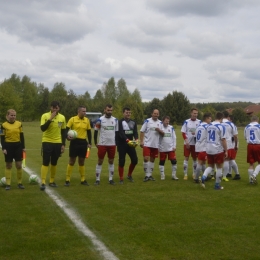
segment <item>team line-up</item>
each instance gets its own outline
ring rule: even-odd
[[[170,124],[170,116],[165,116],[159,121],[159,109],[153,109],[151,117],[145,120],[141,128],[139,138],[136,122],[131,119],[131,110],[127,106],[123,110],[123,118],[119,120],[112,116],[113,109],[112,105],[107,104],[104,109],[104,114],[96,121],[94,129],[94,143],[98,150],[98,161],[96,165],[96,178],[95,185],[99,185],[103,162],[106,155],[108,159],[109,184],[114,185],[114,160],[117,147],[119,159],[118,164],[118,171],[121,185],[124,181],[124,172],[125,160],[127,153],[131,161],[128,169],[127,178],[130,182],[134,181],[132,175],[138,159],[135,147],[139,144],[143,151],[143,168],[145,175],[143,182],[156,180],[152,176],[155,159],[159,157],[159,167],[161,180],[165,179],[164,167],[166,159],[170,160],[172,168],[172,180],[178,180],[176,173],[177,169],[176,150],[176,136],[174,128]],[[236,172],[233,180],[240,180],[240,176],[235,158],[238,147],[238,133],[237,128],[231,120],[228,112],[217,112],[213,123],[211,113],[204,113],[202,121],[197,118],[199,111],[195,108],[191,108],[191,118],[184,121],[181,130],[184,141],[184,160],[183,164],[184,180],[188,180],[188,160],[191,155],[193,162],[193,178],[195,183],[199,183],[205,189],[205,182],[215,170],[215,190],[222,190],[221,181],[228,181],[232,171]],[[59,112],[60,106],[59,101],[51,101],[50,111],[42,115],[40,126],[42,133],[42,158],[40,190],[44,191],[46,187],[46,178],[50,167],[49,186],[56,189],[57,185],[54,181],[59,157],[65,150],[66,140],[70,142],[69,149],[69,159],[64,186],[70,186],[70,180],[74,164],[78,158],[79,171],[82,185],[89,185],[85,177],[85,160],[87,152],[92,147],[92,135],[90,122],[86,116],[86,106],[79,106],[77,115],[70,118],[67,124],[64,116]],[[6,191],[11,189],[11,172],[13,161],[15,161],[17,175],[18,189],[24,189],[22,182],[22,160],[25,149],[25,142],[21,122],[16,120],[16,110],[8,109],[6,117],[7,121],[1,125],[1,143],[6,165],[5,169]],[[260,170],[260,128],[258,116],[252,116],[251,121],[245,128],[244,137],[247,142],[247,155],[249,182],[253,184],[257,183],[256,177]],[[259,164],[254,168],[255,161]]]

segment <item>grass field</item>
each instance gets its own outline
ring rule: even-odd
[[[240,181],[231,181],[223,184],[224,190],[218,191],[214,190],[214,181],[207,181],[205,190],[198,185],[193,183],[191,176],[191,160],[189,164],[189,180],[184,182],[182,172],[183,154],[182,150],[183,144],[179,128],[177,128],[177,160],[179,181],[171,180],[170,162],[166,163],[166,181],[160,181],[158,165],[158,159],[155,164],[154,175],[156,181],[143,182],[144,175],[142,167],[142,150],[138,146],[139,163],[134,172],[134,183],[126,182],[122,185],[118,184],[119,180],[117,169],[117,156],[115,160],[115,180],[117,184],[113,186],[108,184],[108,165],[104,163],[101,176],[101,186],[93,186],[95,180],[96,148],[92,148],[90,156],[86,163],[86,175],[90,186],[86,187],[80,184],[79,173],[75,165],[70,187],[63,187],[68,159],[68,150],[63,154],[58,163],[58,170],[55,182],[60,186],[54,191],[73,208],[87,226],[119,259],[126,260],[134,259],[139,260],[155,260],[224,259],[260,259],[259,253],[260,245],[259,221],[260,205],[259,201],[260,187],[249,185],[248,180],[246,158],[246,147],[241,128],[238,133],[240,141],[237,161],[242,178]],[[92,260],[103,259],[101,255],[96,251],[91,241],[80,232],[76,228],[64,213],[46,193],[39,190],[39,185],[28,185],[28,176],[24,171],[23,178],[24,190],[16,189],[16,174],[13,168],[12,187],[10,191],[0,188],[1,205],[0,210],[0,260],[19,259],[88,259]],[[40,176],[41,158],[40,154],[41,140],[41,133],[38,122],[33,123],[24,123],[24,128],[27,153],[26,165]],[[1,155],[0,160],[1,169],[0,177],[4,176],[4,159]]]

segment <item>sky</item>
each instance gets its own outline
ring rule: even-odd
[[[130,91],[139,90],[143,101],[149,101],[155,98],[163,99],[167,94],[176,91],[182,92],[193,103],[249,101],[259,103],[260,79],[260,0],[220,0],[216,1],[200,0],[133,0],[129,1],[115,0],[46,0],[42,1],[20,0],[0,0],[0,82],[8,78],[14,73],[21,77],[27,75],[32,81],[43,84],[51,90],[55,83],[63,81],[67,90],[71,89],[78,95],[88,91],[92,97],[112,76],[117,81],[122,78],[126,81],[127,87]]]

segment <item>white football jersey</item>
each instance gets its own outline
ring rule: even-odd
[[[189,119],[185,120],[182,126],[181,131],[183,133],[185,133],[188,139],[188,143],[191,145],[195,145],[195,133],[196,129],[200,123],[201,121],[197,119],[195,120],[194,120]],[[185,140],[184,143],[185,145]]]
[[[206,151],[207,135],[207,127],[210,125],[202,121],[202,123],[196,128],[195,135],[196,139],[195,150],[197,152],[201,152]]]
[[[260,144],[260,124],[257,122],[252,122],[245,127],[244,132],[244,136],[248,144]]]
[[[106,118],[105,116],[101,116],[96,122],[95,126],[95,130],[99,130],[100,132],[99,140],[98,145],[102,145],[107,146],[116,145],[115,138],[115,132],[118,131],[118,121],[115,117],[111,116],[110,118]]]
[[[173,127],[174,126],[169,125],[166,127],[164,127],[163,123],[161,123],[160,128],[164,133],[164,136],[160,135],[159,138],[159,151],[162,152],[168,152],[174,150],[172,149],[176,149],[176,136],[175,131]]]
[[[140,131],[144,133],[144,146],[154,148],[158,148],[159,146],[159,134],[155,129],[155,128],[159,128],[161,122],[158,118],[155,122],[152,118],[149,118],[145,120],[142,126]]]
[[[237,127],[233,123],[226,119],[223,119],[222,125],[223,124],[225,126],[226,130],[226,135],[227,149],[233,149],[234,147],[234,143],[233,145],[232,139],[234,135],[238,135]]]
[[[222,139],[226,139],[226,130],[224,125],[219,122],[215,121],[208,125],[207,130],[207,136],[206,153],[209,154],[216,154],[220,153],[224,151],[224,149],[222,145]]]

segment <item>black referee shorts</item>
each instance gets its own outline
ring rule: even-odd
[[[70,140],[69,153],[69,157],[71,157],[75,158],[76,157],[85,158],[88,146],[88,142],[84,139],[76,139],[71,141]]]
[[[13,158],[16,161],[22,161],[23,154],[22,156],[23,151],[21,143],[19,142],[10,143],[6,142],[5,144],[5,148],[7,152],[7,154],[4,154],[5,158],[5,162],[13,162]]]
[[[57,162],[61,154],[61,148],[62,144],[60,143],[54,143],[46,142],[42,142],[42,149],[43,165],[48,167],[51,161],[51,165],[57,165]]]

